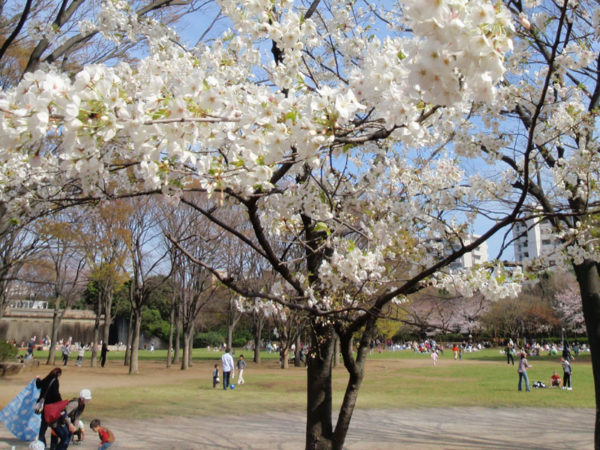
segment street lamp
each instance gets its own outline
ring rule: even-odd
[[[562,332],[561,337],[563,350],[565,347],[565,330],[564,326],[561,330]]]

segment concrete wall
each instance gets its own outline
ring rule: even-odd
[[[43,337],[51,335],[52,325],[53,310],[49,309],[28,309],[8,308],[4,315],[0,320],[0,340],[6,340],[15,339],[17,343],[26,342],[33,336],[37,336],[38,340]],[[74,310],[68,310],[65,314],[59,329],[58,339],[67,339],[71,337],[73,342],[80,342],[87,343],[93,341],[93,332],[95,317],[94,311]],[[103,324],[103,320],[101,320],[101,328]]]

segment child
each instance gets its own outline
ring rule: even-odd
[[[85,430],[83,421],[79,420],[77,425],[76,426],[76,430],[73,434],[72,443],[75,444],[81,443],[85,438]],[[77,440],[74,439],[77,438]]]
[[[100,445],[98,447],[99,450],[103,450],[107,449],[112,446],[115,440],[114,434],[108,428],[102,427],[99,419],[93,419],[90,424],[90,428],[95,432],[97,432],[101,441]]]
[[[438,355],[437,351],[434,350],[431,354],[431,357],[433,361],[433,365],[435,366],[437,365]]]
[[[244,384],[245,382],[243,375],[244,370],[246,367],[246,363],[243,356],[241,354],[237,363],[238,373],[238,385]]]
[[[85,347],[81,346],[79,347],[76,363],[76,365],[81,368],[85,353]]]
[[[555,370],[553,374],[551,377],[551,381],[550,386],[553,387],[560,387],[561,382],[561,378],[560,377]]]
[[[216,388],[220,381],[219,378],[219,373],[218,364],[216,364],[214,365],[213,374],[213,388]]]

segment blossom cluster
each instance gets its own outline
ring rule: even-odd
[[[484,297],[492,300],[496,300],[511,297],[516,297],[519,293],[524,280],[523,273],[519,266],[510,270],[502,266],[498,265],[491,270],[485,267],[481,267],[475,270],[465,270],[451,271],[445,274],[440,273],[435,279],[433,285],[434,287],[458,294],[468,298],[473,296],[476,292],[480,292]]]
[[[202,189],[210,194],[228,192],[243,198],[264,194],[262,218],[273,238],[293,239],[302,231],[303,215],[315,222],[330,252],[316,275],[329,294],[316,298],[306,278],[298,277],[311,304],[327,307],[355,305],[356,299],[346,291],[372,296],[403,277],[411,277],[439,261],[443,248],[435,248],[440,240],[464,240],[476,217],[455,213],[456,209],[497,192],[492,183],[473,178],[474,189],[465,188],[466,173],[446,150],[428,158],[432,148],[441,147],[456,133],[455,123],[464,119],[471,101],[490,102],[505,70],[504,54],[511,49],[511,18],[501,6],[488,0],[404,1],[404,10],[395,17],[395,30],[371,36],[365,23],[377,16],[367,10],[352,12],[347,1],[330,2],[335,21],[328,23],[317,15],[307,17],[303,5],[287,0],[275,4],[266,0],[221,0],[220,5],[234,27],[209,45],[187,48],[176,42],[176,34],[153,20],[142,20],[130,11],[127,1],[108,0],[94,21],[81,23],[81,30],[97,30],[112,42],[144,36],[150,42],[150,54],[133,64],[88,65],[72,76],[53,66],[27,74],[16,87],[0,93],[0,201],[21,207],[30,200],[60,195],[62,187],[75,181],[85,197],[161,191],[174,196],[187,189]],[[278,59],[267,59],[262,39],[270,39],[280,53]],[[491,293],[511,289],[494,278],[484,288]],[[273,179],[274,172],[289,165],[285,179]],[[388,141],[375,137],[378,131],[390,134]],[[396,32],[400,27],[409,27],[411,31]]]

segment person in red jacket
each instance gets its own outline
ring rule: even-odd
[[[105,427],[101,426],[101,423],[99,419],[93,419],[90,424],[90,428],[95,432],[97,432],[101,441],[98,447],[99,450],[104,450],[109,448],[115,442],[115,437],[111,430]]]

